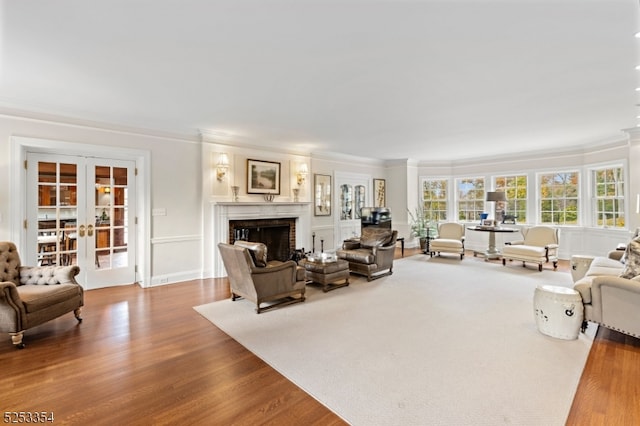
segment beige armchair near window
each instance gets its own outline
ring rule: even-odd
[[[259,243],[238,241],[233,245],[219,242],[218,246],[230,283],[232,301],[242,297],[256,303],[256,312],[260,313],[273,308],[294,303],[304,302],[306,286],[304,278],[304,270],[293,261],[280,262],[276,261],[267,262],[267,250],[265,244]],[[274,302],[266,306],[260,305],[270,302]]]
[[[458,254],[462,260],[464,256],[465,229],[463,224],[452,222],[447,222],[438,224],[438,236],[430,241],[429,252],[431,258],[435,254],[440,255],[442,252]]]
[[[559,244],[558,230],[547,226],[535,226],[521,229],[524,238],[521,240],[507,242],[502,252],[502,262],[505,266],[507,260],[515,260],[522,261],[523,268],[526,262],[534,263],[538,263],[538,270],[542,271],[544,263],[552,262],[554,270],[557,270],[558,259],[557,255]]]
[[[83,304],[83,288],[76,282],[75,277],[80,271],[78,266],[46,266],[34,267],[22,266],[16,247],[12,242],[0,242],[0,331],[9,333],[14,344],[19,348],[24,348],[23,339],[24,331],[72,311],[79,323],[82,319],[80,315]]]
[[[393,262],[397,237],[397,231],[383,228],[364,227],[360,238],[356,240],[344,240],[342,249],[337,250],[336,255],[340,258],[348,261],[350,272],[357,274],[366,276],[368,281],[392,274],[393,268]]]

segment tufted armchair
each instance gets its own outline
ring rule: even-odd
[[[506,266],[506,260],[515,260],[522,261],[522,265],[525,266],[525,262],[538,263],[538,271],[542,271],[544,263],[552,262],[554,270],[557,269],[558,259],[557,255],[559,244],[558,230],[547,226],[536,226],[528,228],[521,229],[524,239],[516,241],[507,242],[502,252],[502,263]]]
[[[29,329],[72,311],[79,322],[82,320],[80,315],[83,304],[83,288],[76,282],[75,277],[79,272],[79,266],[48,266],[34,267],[22,266],[16,247],[12,242],[0,242],[0,331],[10,334],[13,344],[21,349],[25,346],[22,341],[25,330]]]
[[[364,227],[360,238],[356,240],[344,240],[342,249],[337,250],[336,255],[341,259],[348,260],[350,272],[353,273],[366,276],[368,281],[388,275],[392,274],[395,249],[397,238],[397,231],[383,228]]]

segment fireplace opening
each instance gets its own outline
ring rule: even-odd
[[[267,261],[274,260],[284,261],[288,260],[295,249],[295,228],[296,218],[278,219],[235,220],[229,220],[229,241],[231,245],[237,240],[243,240],[264,243],[267,247]]]

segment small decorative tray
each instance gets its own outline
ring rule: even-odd
[[[318,263],[327,263],[336,262],[337,259],[335,254],[329,253],[313,253],[307,257],[307,260]]]

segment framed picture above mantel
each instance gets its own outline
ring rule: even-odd
[[[248,159],[247,162],[247,194],[280,194],[281,170],[281,163],[276,162]]]

